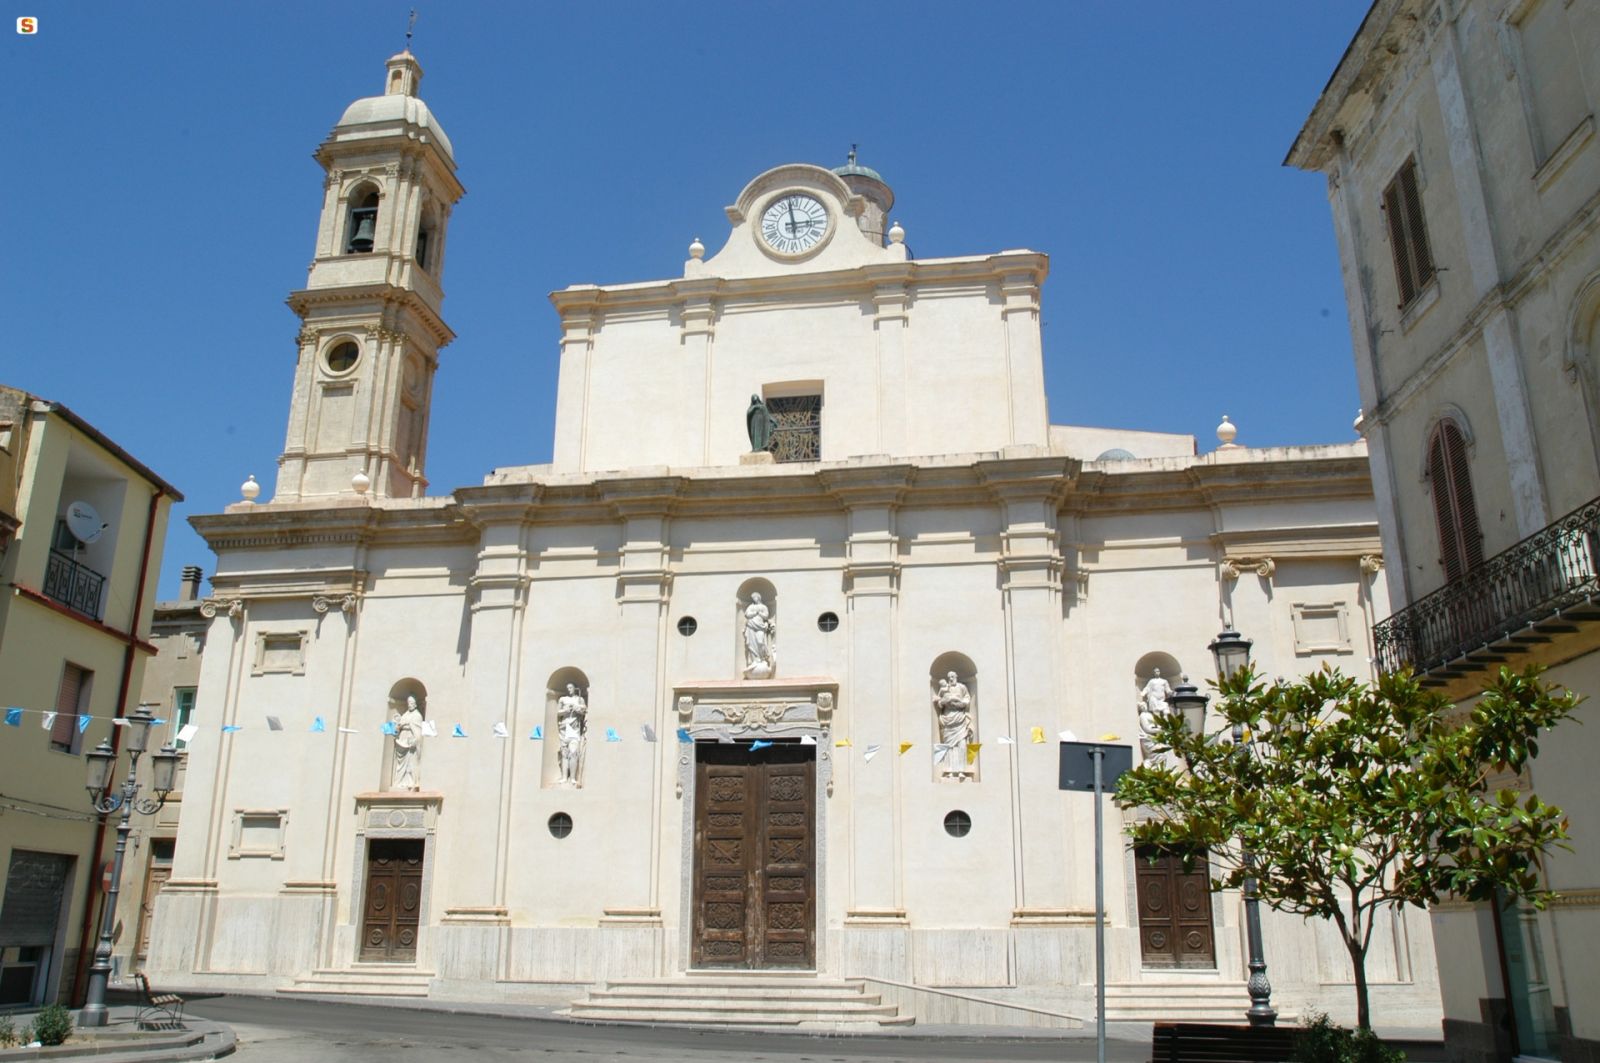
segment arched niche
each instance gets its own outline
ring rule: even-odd
[[[593,707],[590,698],[590,683],[586,673],[576,667],[566,666],[552,672],[545,684],[545,706],[543,715],[541,751],[541,786],[548,788],[561,786],[561,775],[558,756],[561,742],[557,717],[559,699],[566,694],[568,684],[575,685],[592,712]],[[594,729],[590,725],[588,737],[592,739]]]
[[[426,721],[428,715],[426,686],[415,677],[405,677],[393,684],[387,698],[387,711],[383,721],[387,724],[406,709],[408,697],[415,697],[418,710]],[[380,790],[392,789],[395,764],[395,754],[394,735],[385,735],[383,764],[380,776]],[[418,745],[419,778],[421,771],[420,764],[423,744]]]
[[[735,598],[734,607],[735,676],[749,679],[768,679],[775,677],[777,652],[776,634],[778,615],[778,597],[774,585],[765,578],[753,577],[741,583]],[[754,651],[748,631],[759,617],[759,608],[753,616],[751,612],[758,595],[760,600],[760,606],[765,608],[766,642],[768,653],[765,666],[754,660]]]
[[[931,732],[930,750],[946,740],[947,726],[946,717],[955,715],[941,708],[941,684],[949,684],[952,672],[958,683],[966,688],[968,701],[966,734],[957,739],[957,747],[947,752],[941,761],[930,760],[935,780],[958,782],[978,780],[979,760],[968,763],[966,745],[980,741],[978,728],[980,697],[978,669],[970,657],[956,651],[948,651],[935,658],[928,669],[928,698]]]
[[[1151,761],[1157,756],[1153,732],[1147,729],[1145,721],[1145,691],[1158,676],[1165,681],[1168,691],[1179,683],[1183,676],[1182,666],[1174,656],[1163,651],[1152,651],[1142,656],[1135,665],[1133,680],[1134,689],[1131,702],[1142,760]]]

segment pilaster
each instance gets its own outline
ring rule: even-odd
[[[680,305],[681,389],[678,405],[678,417],[681,428],[679,445],[686,463],[711,464],[710,394],[713,368],[714,341],[718,310],[715,294],[721,288],[721,280],[714,278],[681,281],[676,287],[682,298]]]
[[[867,276],[874,281],[872,296],[877,343],[878,451],[885,454],[905,454],[908,444],[906,397],[907,393],[907,370],[906,363],[910,307],[912,294],[909,282],[912,268],[908,262],[866,267]]]
[[[1042,257],[1035,255],[1001,255],[995,256],[1009,388],[1010,443],[1047,446],[1048,430],[1040,321],[1040,289],[1043,279]]]

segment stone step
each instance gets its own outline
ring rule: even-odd
[[[914,1018],[900,1015],[898,1006],[882,1004],[881,995],[865,993],[865,982],[834,978],[819,978],[812,972],[753,972],[749,974],[720,972],[653,979],[616,980],[598,984],[561,1014],[594,1021],[838,1028],[912,1024]]]
[[[612,986],[608,984],[603,988],[590,989],[588,1000],[626,1000],[649,999],[747,1001],[792,1001],[810,1003],[859,1002],[881,1004],[881,995],[866,995],[859,989],[841,988],[807,989],[801,992],[786,987],[738,986],[694,987],[691,991],[667,992],[651,987],[631,985]]]
[[[845,1027],[913,1025],[914,1017],[900,1015],[893,1006],[856,1011],[825,1009],[807,1011],[791,1008],[769,1009],[723,1009],[684,1007],[653,1007],[625,1008],[576,1004],[558,1013],[572,1018],[608,1022],[628,1022],[650,1024],[688,1024],[813,1027]]]
[[[408,967],[365,967],[345,969],[317,969],[307,975],[298,976],[292,985],[279,987],[278,993],[295,994],[418,997],[426,997],[435,972]]]

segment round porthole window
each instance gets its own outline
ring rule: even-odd
[[[696,632],[698,624],[695,618],[691,616],[682,616],[677,623],[677,629],[680,634],[686,637],[691,636]]]
[[[821,613],[817,620],[817,625],[820,630],[824,632],[831,632],[837,629],[839,625],[839,620],[838,615],[830,611]]]
[[[569,814],[562,812],[557,812],[548,819],[548,828],[553,836],[559,839],[567,837],[573,831],[573,820]]]
[[[327,370],[334,374],[342,374],[352,370],[360,358],[360,348],[355,342],[345,341],[334,345],[325,352],[324,359]]]
[[[972,828],[971,818],[966,812],[959,810],[953,810],[947,814],[944,820],[944,827],[947,833],[953,837],[964,837],[969,834]]]

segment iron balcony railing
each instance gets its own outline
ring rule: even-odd
[[[1374,632],[1379,666],[1386,673],[1407,665],[1424,674],[1492,644],[1511,639],[1528,627],[1594,601],[1597,596],[1597,561],[1600,557],[1600,499],[1595,499],[1375,626]]]
[[[78,612],[97,620],[101,619],[102,593],[106,577],[66,555],[52,550],[49,554],[43,592],[48,597]]]

